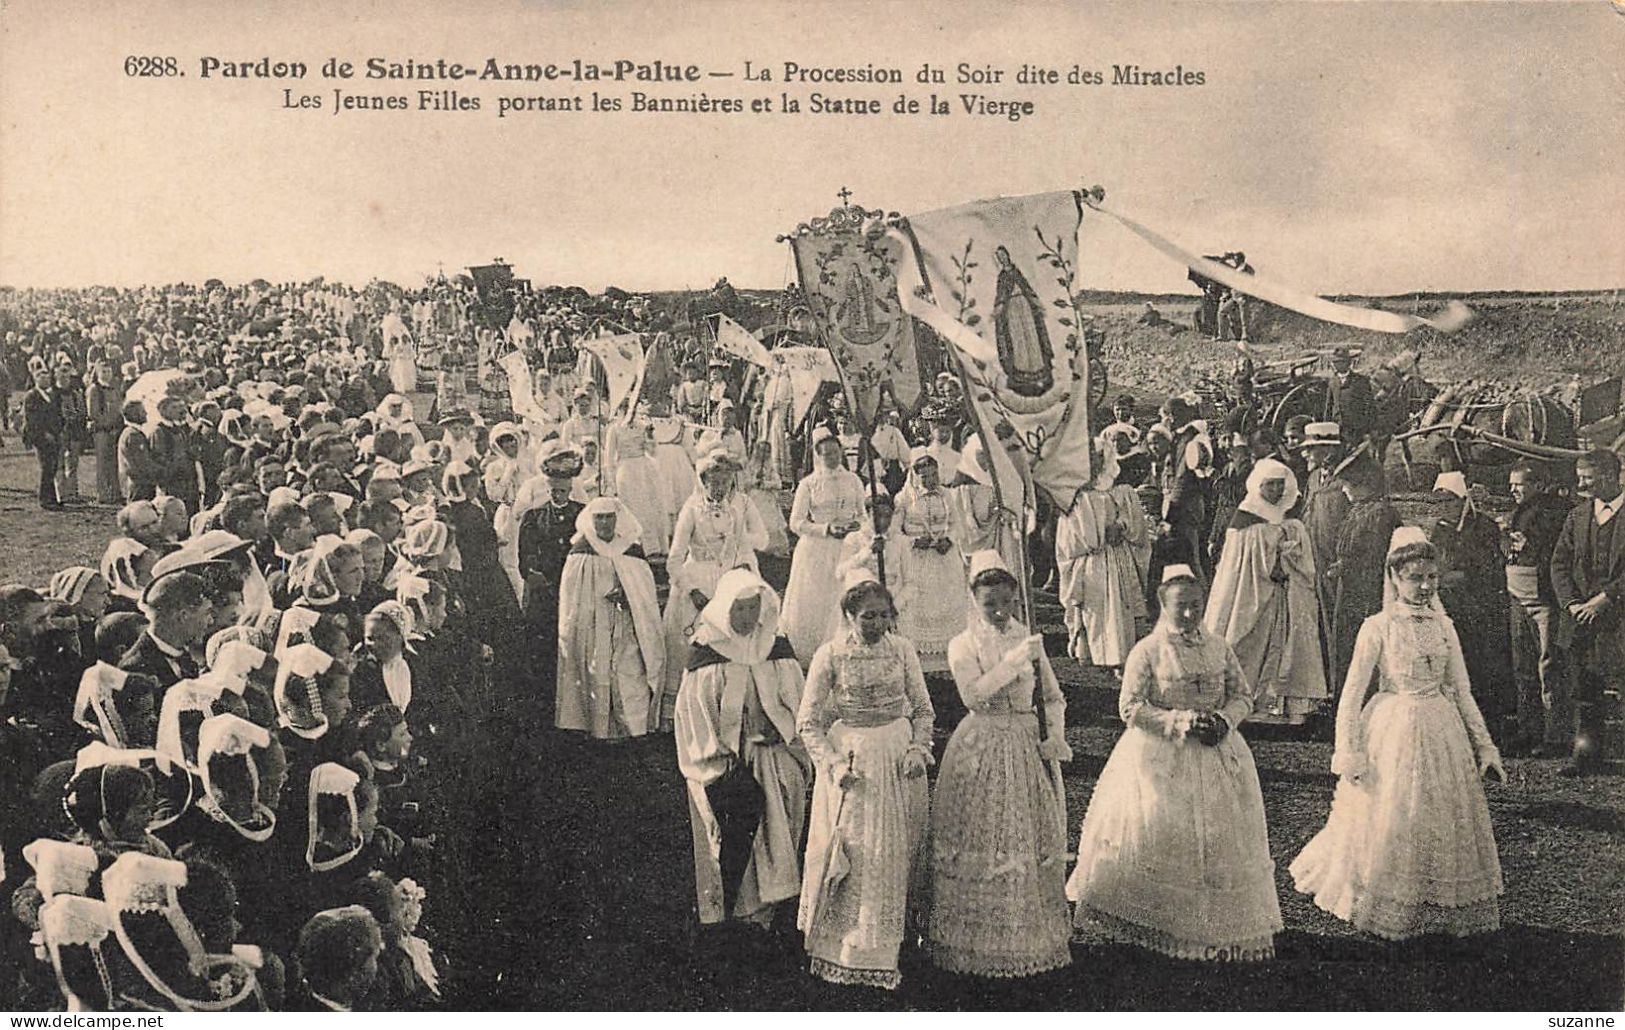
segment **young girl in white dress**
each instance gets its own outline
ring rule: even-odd
[[[1332,770],[1340,776],[1326,827],[1310,841],[1289,868],[1298,891],[1312,895],[1316,905],[1361,929],[1392,941],[1428,934],[1463,936],[1497,930],[1502,878],[1482,777],[1506,778],[1499,755],[1473,698],[1456,629],[1437,599],[1438,569],[1435,550],[1418,527],[1401,527],[1393,533],[1387,558],[1386,605],[1361,626],[1338,708]]]
[[[969,711],[949,740],[937,781],[931,831],[932,905],[927,941],[934,964],[949,971],[992,977],[1025,977],[1069,965],[1071,930],[1067,911],[1065,801],[1056,763],[1072,758],[1065,737],[1065,702],[1039,637],[1013,616],[1020,600],[1019,584],[995,551],[982,551],[971,557],[970,580],[975,602],[968,627],[949,643],[948,658],[959,694]]]
[[[688,426],[681,417],[671,417],[670,412],[670,401],[662,396],[651,400],[651,421],[654,457],[665,493],[671,520],[674,525],[684,503],[695,488],[695,470]]]
[[[896,523],[908,542],[901,555],[898,600],[900,612],[898,631],[917,646],[925,672],[944,672],[948,666],[948,643],[966,627],[968,598],[965,586],[964,558],[952,535],[954,514],[947,489],[942,485],[936,460],[925,447],[914,448],[908,482],[896,498]]]
[[[830,982],[895,989],[901,982],[898,959],[923,866],[929,812],[926,770],[930,762],[934,714],[913,644],[889,630],[896,613],[889,592],[860,569],[849,577],[843,603],[845,634],[817,649],[809,669],[795,730],[814,762],[816,774],[797,926],[803,932],[813,975]]]
[[[1148,527],[1134,487],[1116,482],[1121,468],[1113,451],[1097,448],[1094,480],[1076,493],[1073,506],[1057,523],[1055,548],[1060,577],[1060,595],[1069,634],[1068,652],[1073,658],[1099,666],[1121,668],[1135,641],[1136,621],[1147,616],[1144,584],[1150,551]]]
[[[1189,565],[1167,566],[1158,593],[1162,613],[1155,629],[1128,654],[1118,708],[1127,727],[1101,773],[1081,829],[1076,865],[1067,886],[1067,896],[1076,903],[1075,924],[1175,958],[1215,961],[1252,961],[1273,957],[1273,935],[1283,927],[1275,886],[1260,785],[1251,752],[1237,730],[1252,708],[1252,692],[1228,643],[1202,628],[1203,591]]]
[[[832,600],[841,592],[836,570],[841,559],[843,539],[858,528],[864,508],[864,489],[859,477],[842,466],[841,444],[826,428],[820,427],[812,434],[816,468],[796,488],[788,528],[798,536],[784,598],[782,626],[800,658],[807,660],[828,637]]]
[[[689,662],[691,636],[698,627],[697,617],[711,600],[724,573],[741,568],[757,571],[757,551],[766,546],[766,535],[755,506],[737,487],[739,467],[725,448],[717,448],[698,457],[698,485],[689,496],[679,514],[667,560],[670,590],[662,618],[668,658],[657,726],[660,732],[669,731],[680,682]]]
[[[609,467],[613,469],[616,494],[637,519],[643,530],[639,542],[648,558],[664,557],[669,549],[673,525],[660,468],[655,460],[650,423],[639,415],[610,426],[607,447],[612,460]]]

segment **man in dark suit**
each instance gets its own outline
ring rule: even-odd
[[[523,611],[534,642],[536,667],[540,670],[556,669],[560,592],[563,568],[570,551],[576,521],[583,509],[583,504],[569,499],[573,481],[582,468],[579,454],[572,448],[559,446],[541,465],[548,477],[550,492],[548,500],[523,515],[518,530],[518,566],[524,581]],[[552,684],[553,676],[544,674],[538,677],[538,683]],[[542,698],[545,711],[551,711],[552,697]]]
[[[1576,777],[1592,772],[1597,763],[1604,691],[1625,689],[1625,491],[1621,487],[1621,464],[1618,455],[1599,449],[1584,454],[1577,463],[1578,491],[1585,501],[1570,512],[1553,549],[1550,568],[1552,588],[1558,604],[1575,619],[1575,635],[1571,651],[1573,672],[1569,679],[1576,739],[1569,764],[1561,772]]]
[[[151,620],[148,627],[119,661],[118,667],[127,672],[144,674],[156,680],[161,693],[182,680],[196,677],[203,669],[192,651],[201,647],[214,619],[214,609],[204,580],[193,572],[177,571],[156,579],[148,588],[143,602]]]
[[[1169,565],[1184,564],[1191,566],[1203,584],[1207,582],[1206,554],[1201,544],[1208,526],[1208,485],[1206,476],[1213,468],[1213,457],[1199,428],[1191,424],[1197,415],[1196,408],[1176,396],[1168,402],[1166,409],[1174,427],[1171,454],[1162,472],[1163,512],[1152,554],[1152,582],[1160,581],[1160,569]]]
[[[1550,575],[1551,557],[1572,505],[1551,491],[1550,477],[1542,464],[1522,462],[1511,470],[1508,486],[1517,508],[1505,519],[1502,545],[1508,594],[1512,664],[1517,687],[1517,715],[1523,745],[1542,757],[1571,753],[1573,732],[1572,715],[1567,709],[1568,692],[1564,687],[1567,635],[1561,607],[1556,602]]]
[[[158,489],[181,500],[186,506],[188,514],[195,514],[199,510],[200,496],[196,447],[187,419],[189,410],[184,398],[166,397],[158,402],[159,419],[151,430],[149,451],[156,469]]]
[[[61,508],[55,485],[56,472],[61,456],[65,424],[60,398],[55,391],[53,378],[48,370],[41,368],[34,373],[34,388],[26,395],[23,406],[24,420],[21,440],[24,446],[35,450],[40,470],[38,497],[41,509],[54,510]]]
[[[1376,422],[1376,408],[1372,383],[1366,376],[1353,370],[1352,353],[1348,347],[1340,345],[1332,350],[1331,359],[1333,373],[1328,382],[1326,419],[1338,423],[1347,446],[1351,449],[1366,441]]]

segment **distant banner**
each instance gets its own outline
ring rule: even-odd
[[[513,298],[509,291],[513,279],[511,267],[503,264],[494,264],[483,266],[472,266],[469,271],[474,282],[478,304],[475,309],[476,316],[487,328],[498,329],[505,327],[513,316]]]
[[[864,424],[871,424],[883,390],[888,388],[900,405],[912,410],[920,395],[919,370],[911,321],[898,305],[897,285],[898,266],[910,257],[907,243],[888,234],[853,226],[791,237],[797,272],[811,314]]]
[[[906,262],[899,274],[899,296],[905,311],[939,333],[965,372],[978,413],[994,426],[1004,422],[1014,429],[1036,482],[1063,508],[1069,508],[1077,489],[1090,480],[1088,358],[1073,297],[1081,213],[1078,196],[1069,191],[983,201],[909,217],[895,235],[912,240],[919,262]]]
[[[771,364],[767,350],[757,338],[727,315],[720,313],[714,316],[717,320],[715,336],[717,347],[728,354],[762,368],[768,368]]]
[[[1323,321],[1383,333],[1406,333],[1424,325],[1449,334],[1459,329],[1473,318],[1472,310],[1460,301],[1451,301],[1437,317],[1427,318],[1337,303],[1259,275],[1246,273],[1188,251],[1147,226],[1105,206],[1103,202],[1085,196],[1084,204],[1115,220],[1163,253],[1201,275],[1227,286],[1236,291]]]
[[[621,334],[587,339],[578,344],[581,351],[599,358],[607,384],[606,410],[612,413],[618,410],[637,382],[641,374],[644,356],[642,343],[636,334]]]

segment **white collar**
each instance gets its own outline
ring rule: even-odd
[[[154,632],[149,627],[148,634],[157,646],[161,652],[170,657],[177,658],[181,657],[186,654],[185,649],[176,647],[163,640]]]
[[[1599,525],[1604,525],[1608,522],[1625,507],[1625,491],[1622,491],[1611,500],[1605,501],[1597,497],[1593,501],[1593,516]]]
[[[412,675],[410,666],[401,654],[388,661],[379,663],[381,676],[391,703],[404,712],[409,706],[412,696]]]

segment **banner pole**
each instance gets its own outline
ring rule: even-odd
[[[870,428],[854,393],[847,382],[844,370],[835,358],[835,352],[829,345],[822,320],[813,317],[814,327],[821,345],[828,351],[845,395],[848,409],[861,434],[860,451],[860,465],[864,457],[868,457],[871,529],[878,534],[874,503],[879,493],[873,466],[873,450],[869,442]],[[792,240],[788,240],[798,281],[806,291],[799,255]],[[876,554],[877,573],[880,583],[885,584],[884,548]],[[809,462],[816,459],[808,447],[807,454]]]

